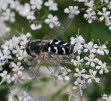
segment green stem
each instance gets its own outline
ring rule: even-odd
[[[55,101],[57,96],[59,96],[72,82],[73,84],[74,79],[71,79],[73,80],[69,80],[71,81],[65,85],[55,93],[49,98],[49,101]]]
[[[107,3],[103,4],[97,7],[97,9],[101,9],[103,7],[108,5],[110,3]]]
[[[98,1],[96,4],[97,7],[101,2],[102,1]]]

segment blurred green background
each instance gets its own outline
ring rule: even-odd
[[[19,35],[18,32],[22,35],[22,31],[25,35],[28,31],[29,32],[33,35],[32,36],[31,40],[41,39],[45,34],[50,33],[49,38],[50,39],[58,39],[68,42],[70,41],[70,37],[75,36],[78,34],[78,29],[80,29],[80,33],[79,34],[83,36],[87,42],[93,40],[91,39],[95,40],[96,43],[98,38],[102,44],[108,41],[107,45],[110,51],[111,49],[111,31],[109,31],[108,27],[102,22],[93,21],[93,23],[92,24],[88,24],[86,20],[83,17],[84,12],[77,16],[75,16],[73,20],[69,20],[67,14],[64,14],[64,8],[68,7],[70,5],[78,5],[79,7],[83,7],[83,6],[82,2],[81,4],[74,2],[72,1],[74,0],[54,0],[58,3],[59,11],[55,12],[53,12],[49,11],[47,7],[43,7],[43,9],[42,10],[37,12],[36,14],[37,18],[38,16],[41,18],[45,16],[46,18],[49,13],[50,13],[58,16],[62,25],[60,28],[56,28],[53,30],[52,30],[41,20],[43,24],[41,25],[43,25],[42,29],[40,29],[36,31],[32,31],[30,27],[30,23],[24,18],[20,16],[16,13],[16,22],[13,24],[7,23],[7,25],[11,27],[11,33],[9,38],[6,39],[8,39],[15,35]],[[101,84],[96,84],[94,83],[87,88],[84,92],[84,96],[77,100],[77,98],[75,98],[71,101],[97,101],[101,96],[101,94],[105,94],[103,93],[110,94],[111,92],[111,72],[103,76],[105,77],[101,77]],[[68,96],[63,94],[61,88],[62,88],[62,87],[55,82],[54,80],[54,84],[50,84],[53,85],[50,89],[55,89],[59,86],[61,87],[57,90],[54,90],[52,94],[51,94],[53,98],[54,97],[53,101],[68,101]],[[42,95],[45,89],[44,86],[47,86],[52,80],[45,78],[41,80],[42,83],[39,82],[41,81],[36,81],[36,87],[35,87],[38,92],[38,93],[33,93],[33,89],[32,91],[32,95],[34,94],[34,95],[38,94]],[[1,85],[0,88],[0,101],[7,101],[6,99],[7,94],[9,91],[8,86]],[[31,83],[30,82],[28,83],[24,84],[21,86],[30,89]],[[111,60],[107,60],[107,57],[103,59],[108,62],[111,67]],[[21,0],[21,3],[29,2],[29,0]],[[46,0],[44,0],[45,3]],[[40,90],[41,93],[39,93]],[[110,58],[110,53],[109,56]],[[39,87],[39,91],[38,89]],[[47,88],[46,90],[48,90]]]

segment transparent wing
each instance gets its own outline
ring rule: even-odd
[[[65,34],[64,33],[70,26],[72,22],[74,17],[70,18],[68,17],[63,21],[62,22],[60,27],[55,29],[49,36],[47,39],[49,40],[54,39],[61,35],[61,34]]]

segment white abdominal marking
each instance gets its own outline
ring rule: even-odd
[[[50,44],[54,43],[53,42],[53,41],[54,40],[50,41]]]
[[[65,43],[63,45],[65,46],[69,43]]]
[[[60,42],[60,40],[57,41],[59,42],[55,42],[55,44],[59,44]]]
[[[56,52],[56,55],[58,53],[58,49],[59,48],[55,47],[54,48]]]
[[[62,48],[63,54],[65,54],[65,50],[66,49]]]
[[[48,50],[48,52],[51,52],[51,47],[49,47]]]

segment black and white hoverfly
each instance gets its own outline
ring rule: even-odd
[[[46,40],[42,41],[38,40],[39,41],[29,41],[26,46],[26,50],[29,55],[35,57],[38,55],[40,55],[42,53],[47,53],[53,55],[53,54],[60,55],[68,55],[72,53],[73,51],[73,46],[69,44],[64,42],[65,41],[57,40]]]
[[[52,40],[44,40],[44,38],[41,40],[35,40],[29,41],[26,45],[26,51],[28,54],[29,55],[33,57],[37,57],[36,56],[41,54],[44,53],[51,54],[52,55],[56,54],[57,55],[68,55],[72,53],[73,51],[73,46],[72,45],[60,40],[54,40],[56,39]],[[59,35],[61,33],[65,32],[66,30],[70,25],[73,19],[74,18],[70,19],[68,18],[63,25],[65,27],[61,27],[58,32],[56,30],[56,33],[59,33],[54,35],[56,35],[56,38],[58,34]],[[46,34],[45,39],[47,36]]]
[[[67,55],[71,55],[69,54],[73,53],[73,47],[72,45],[61,40],[54,40],[56,39],[52,40],[46,40],[46,39],[48,35],[47,35],[42,38],[44,39],[38,40],[30,40],[26,45],[26,50],[27,54],[33,57],[37,57],[38,60],[42,61],[44,57],[46,54],[51,55],[65,55],[63,56]],[[62,26],[62,28],[58,30],[58,33],[57,31],[55,32],[59,34],[54,34],[56,35],[55,37],[61,33],[64,33],[66,30],[70,25],[73,19],[68,19],[66,22],[66,19],[64,25],[63,23],[64,29]]]

